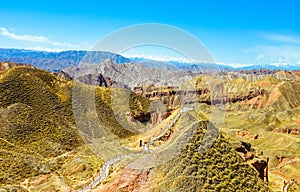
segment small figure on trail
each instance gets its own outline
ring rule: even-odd
[[[143,152],[149,152],[149,146],[147,142],[146,141],[142,147],[143,147]]]

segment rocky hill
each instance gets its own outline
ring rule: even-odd
[[[219,135],[212,148],[211,148],[203,154],[201,152],[201,143],[205,133],[209,122],[201,122],[190,142],[183,151],[182,153],[170,161],[160,166],[159,169],[158,177],[156,178],[157,184],[154,191],[178,191],[195,191],[199,190],[204,191],[239,191],[237,190],[246,191],[269,191],[262,181],[258,179],[254,170],[238,156],[234,150],[222,135],[222,134]]]
[[[72,67],[62,70],[72,77],[79,80],[80,82],[89,84],[87,83],[91,82],[85,77],[88,75],[97,76],[101,75],[114,81],[118,84],[127,86],[132,89],[138,86],[153,85],[160,86],[164,85],[171,86],[178,86],[182,82],[189,80],[196,75],[191,73],[182,71],[174,71],[163,68],[162,69],[156,68],[149,68],[133,63],[119,65],[109,60],[103,62],[99,65],[85,65],[76,67]],[[95,84],[101,84],[99,82]]]
[[[92,142],[96,139],[102,138],[98,133],[105,131],[107,137],[124,138],[131,136],[139,132],[139,123],[135,121],[131,129],[124,129],[127,121],[123,121],[122,124],[117,120],[111,107],[110,89],[100,88],[95,89],[91,86],[81,85],[68,80],[62,79],[49,72],[38,69],[31,66],[19,66],[12,63],[7,63],[3,66],[10,65],[0,75],[0,151],[0,185],[18,185],[26,179],[38,177],[43,175],[50,179],[57,178],[57,173],[64,175],[71,184],[94,174],[98,168],[93,166],[101,164],[101,160],[95,161],[98,157],[83,146],[88,142]],[[147,113],[148,107],[147,100],[127,90],[123,90],[130,95],[128,112],[133,119]],[[95,94],[94,102],[96,107],[96,111],[99,124],[91,124],[85,120],[91,115],[90,111],[81,111],[86,102],[72,103],[72,95],[77,94],[77,101],[80,101],[81,95],[84,95],[85,100],[88,100],[87,94],[89,90],[93,90]],[[73,158],[84,166],[90,167],[85,172],[85,177],[75,179],[73,175],[66,175],[62,166],[70,166],[75,163],[69,161]],[[76,119],[75,112],[79,114],[82,118]],[[80,128],[78,124],[85,125],[85,128]],[[84,157],[79,153],[87,153]]]
[[[118,177],[114,179],[105,186],[99,191],[138,191],[142,189],[144,191],[159,191],[163,192],[168,191],[254,191],[269,191],[268,187],[264,184],[262,180],[258,178],[257,174],[236,152],[229,142],[227,138],[214,127],[212,127],[208,131],[209,122],[201,115],[192,112],[183,114],[165,137],[162,137],[160,141],[162,143],[159,150],[137,159],[126,167]],[[204,151],[205,146],[210,144],[203,142],[206,134],[210,135],[213,145]],[[215,141],[213,135],[217,137]]]
[[[269,158],[270,173],[272,180],[269,186],[276,191],[281,188],[283,179],[287,182],[295,178],[299,184],[299,175],[296,162],[287,165],[279,168],[280,164],[288,159],[296,159],[300,156],[299,143],[299,131],[300,127],[298,121],[300,105],[300,101],[298,96],[300,92],[300,83],[296,75],[292,72],[281,71],[268,75],[264,75],[256,79],[249,80],[242,75],[237,78],[225,78],[226,107],[224,111],[224,121],[222,125],[222,129],[235,140],[239,140],[244,142],[248,142],[254,147],[258,154],[261,154],[263,159]],[[200,102],[199,109],[208,115],[214,112],[209,110],[208,102]],[[196,87],[203,87],[207,83],[204,77],[198,77],[193,80]],[[201,94],[198,99],[201,101]]]
[[[97,190],[104,191],[178,191],[262,191],[277,190],[282,187],[282,177],[287,182],[294,178],[295,184],[290,190],[298,191],[299,178],[298,159],[300,155],[299,139],[300,87],[297,73],[284,71],[269,72],[255,76],[255,72],[228,72],[222,80],[212,74],[198,76],[185,72],[146,68],[132,63],[119,65],[107,60],[100,65],[93,65],[70,68],[63,72],[52,73],[38,69],[32,66],[6,62],[0,63],[0,189],[10,190],[15,189],[33,191],[64,191],[83,188],[91,183],[98,175],[102,174],[103,164],[119,156],[126,154],[138,153],[139,154],[120,162],[110,168],[107,177]],[[214,112],[224,110],[224,122],[218,131],[209,120]],[[142,142],[161,134],[163,135],[149,146],[150,149],[140,153]],[[268,186],[260,177],[264,174],[268,166],[269,181]],[[210,88],[222,89],[224,84],[224,95],[217,95]],[[184,82],[188,82],[188,86],[178,86]],[[165,127],[169,127],[166,132],[162,131]],[[133,90],[122,88],[128,86]],[[223,101],[225,108],[220,107]],[[161,82],[171,83],[166,85]],[[169,159],[168,154],[173,154]]]
[[[224,110],[224,121],[221,127],[232,139],[250,143],[256,151],[254,155],[263,154],[260,161],[265,161],[268,157],[270,167],[272,180],[270,185],[272,189],[277,190],[281,187],[279,175],[287,181],[294,179],[299,183],[299,175],[297,167],[297,160],[300,155],[299,146],[299,138],[300,126],[299,122],[300,106],[300,101],[298,96],[300,93],[300,83],[296,72],[280,71],[266,71],[262,74],[255,74],[255,71],[244,72],[242,73],[234,72],[226,73],[223,78],[224,92],[223,97],[213,97],[218,94],[212,91],[210,85],[218,86],[219,77],[216,78],[208,75],[202,75],[194,78],[191,82],[194,87],[188,90],[183,87],[171,87],[166,86],[158,87],[153,86],[135,87],[134,92],[152,100],[160,102],[166,105],[168,110],[171,111],[187,103],[191,104],[207,117],[213,116],[212,104],[214,103],[214,110],[218,110],[218,103],[224,100],[226,104],[224,109],[220,108],[219,110]],[[291,163],[281,167],[280,165],[287,161]],[[252,155],[245,153],[247,155],[246,159]]]

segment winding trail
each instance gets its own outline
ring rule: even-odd
[[[75,191],[78,192],[85,192],[89,191],[101,183],[104,179],[108,177],[109,173],[109,170],[110,166],[117,162],[127,158],[141,155],[146,151],[142,150],[141,152],[135,153],[130,154],[126,155],[119,156],[104,163],[104,164],[101,169],[100,173],[99,171],[99,176],[86,187],[82,189]],[[186,112],[192,110],[192,108],[184,108],[180,110],[180,111],[175,117],[169,124],[169,125],[165,127],[161,134],[160,134],[157,136],[150,139],[150,144],[157,140],[166,134],[167,132],[174,124],[179,118],[183,112]]]
[[[178,113],[175,117],[164,129],[158,136],[154,137],[149,140],[149,144],[152,145],[154,141],[158,140],[159,139],[167,133],[169,129],[173,126],[176,121],[177,121],[181,114],[181,113],[182,112]]]
[[[300,162],[300,158],[295,158],[297,159],[293,159],[286,162],[281,165],[280,165],[276,168],[280,168],[279,169],[289,164]]]
[[[291,179],[286,178],[281,174],[279,173],[281,172],[276,172],[276,170],[278,170],[282,168],[287,165],[294,163],[300,162],[300,158],[295,158],[297,159],[294,159],[287,161],[284,163],[277,166],[278,167],[271,168],[270,173],[271,173],[278,178],[285,182],[287,182],[283,187],[282,191],[287,192],[289,187],[293,184],[294,184],[298,185],[297,184],[296,182],[289,180]]]
[[[77,192],[84,192],[89,191],[93,188],[100,184],[109,174],[109,170],[110,166],[119,161],[130,157],[137,156],[141,155],[142,153],[141,151],[140,153],[136,153],[120,156],[117,157],[106,162],[102,167],[101,171],[99,172],[99,176],[91,183],[87,187],[83,189],[77,190]]]

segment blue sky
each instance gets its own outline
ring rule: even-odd
[[[118,1],[94,1],[90,0],[80,1],[52,1],[48,0],[40,1],[29,0],[25,1],[15,1],[4,1],[0,3],[0,47],[7,48],[22,48],[54,51],[74,49],[89,49],[100,39],[114,31],[127,26],[144,23],[161,23],[176,26],[190,33],[199,39],[209,50],[217,62],[235,66],[252,64],[287,63],[300,64],[300,18],[299,11],[300,3],[296,0],[230,0],[168,1],[155,0],[147,1],[136,0]],[[152,58],[159,58],[169,53],[161,51],[159,53],[143,49],[138,49],[127,54],[148,56]]]

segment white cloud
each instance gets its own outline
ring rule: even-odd
[[[52,46],[61,47],[59,48],[49,48],[39,45],[30,49],[35,50],[43,50],[41,51],[60,50],[79,49],[85,49],[89,48],[90,44],[87,42],[82,42],[79,44],[78,45],[72,44],[68,42],[62,42],[54,41],[44,36],[26,35],[18,35],[14,33],[9,31],[7,28],[1,27],[0,28],[0,34],[11,39],[21,41],[25,41],[38,43],[47,44]]]
[[[1,35],[8,37],[15,40],[27,41],[36,42],[40,42],[42,43],[47,42],[50,40],[46,37],[42,36],[23,35],[17,35],[13,33],[8,31],[6,28],[2,27],[0,29],[1,31]]]
[[[51,42],[49,43],[55,46],[63,46],[72,47],[73,45],[67,42]]]
[[[258,45],[251,48],[245,49],[244,52],[248,52],[249,56],[253,56],[253,59],[262,64],[270,64],[276,66],[280,64],[288,63],[291,64],[297,64],[297,63],[300,59],[300,36],[293,35],[287,34],[274,33],[264,32],[259,32],[258,35],[264,39],[264,44]]]
[[[277,66],[277,67],[282,66],[287,66],[291,63],[287,62],[278,62],[276,63],[270,63],[270,65]]]
[[[295,63],[300,60],[300,46],[292,45],[283,45],[281,46],[258,46],[253,49],[253,50],[257,55],[256,59],[259,61],[269,61],[275,63],[279,62],[282,63]]]
[[[243,67],[252,66],[253,64],[239,63],[229,63],[224,65],[228,65],[235,68]]]
[[[291,35],[275,34],[275,33],[273,34],[269,34],[265,35],[266,37],[267,38],[273,41],[279,42],[287,44],[300,44],[300,37],[291,36]]]
[[[164,55],[155,55],[139,54],[129,54],[123,53],[125,54],[121,54],[125,57],[134,58],[141,58],[154,60],[159,61],[165,61],[163,62],[173,61],[183,63],[192,63],[191,60],[188,59],[183,57],[175,57]]]
[[[265,58],[265,55],[263,54],[258,54],[256,58],[256,60],[261,60]]]
[[[163,56],[155,55],[137,54],[128,54],[122,53],[121,55],[125,57],[132,58],[140,58],[149,59],[153,60],[166,62],[171,61],[173,61],[181,63],[192,63],[192,61],[186,58],[179,57]],[[216,61],[215,64],[221,65],[225,65],[230,66],[235,68],[242,67],[252,66],[254,64],[238,63],[225,63],[220,61]]]

